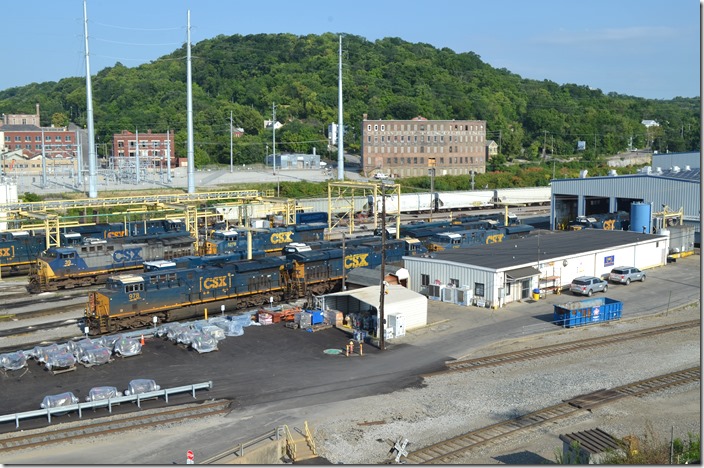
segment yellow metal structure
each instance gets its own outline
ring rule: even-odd
[[[400,201],[401,190],[400,185],[393,183],[388,183],[384,184],[377,182],[328,182],[328,237],[332,232],[333,228],[338,227],[341,219],[348,219],[349,234],[354,233],[355,213],[355,208],[354,201],[356,196],[362,196],[366,197],[371,195],[375,209],[373,209],[373,225],[375,230],[378,226],[378,214],[376,209],[377,201],[382,194],[391,195],[396,195]],[[393,214],[396,218],[396,236],[398,239],[400,228],[400,203],[397,203],[397,209],[391,213],[387,212],[387,214]],[[344,213],[337,222],[333,223],[333,213]]]

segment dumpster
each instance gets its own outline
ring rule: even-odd
[[[540,296],[540,289],[538,288],[536,288],[532,290],[532,296],[533,300],[539,300]]]
[[[553,322],[565,328],[582,326],[605,321],[617,320],[621,318],[623,303],[619,301],[606,297],[600,297],[554,305]]]

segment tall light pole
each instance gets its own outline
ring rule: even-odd
[[[343,118],[342,71],[342,37],[340,34],[339,39],[339,69],[338,74],[339,78],[338,89],[339,90],[338,97],[338,174],[338,180],[344,180],[344,154],[343,137],[344,133]]]

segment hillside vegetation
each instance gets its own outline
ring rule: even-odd
[[[473,53],[461,53],[396,38],[386,38],[372,42],[356,35],[343,36],[343,85],[346,152],[359,152],[362,114],[366,113],[370,119],[408,119],[421,115],[429,119],[478,119],[487,121],[487,138],[500,143],[500,155],[489,163],[492,170],[515,158],[537,161],[543,155],[575,156],[577,141],[586,141],[586,150],[577,154],[581,161],[594,163],[605,155],[613,155],[632,147],[674,152],[700,149],[700,98],[678,98],[671,100],[653,100],[592,90],[587,86],[524,79],[505,69],[494,69]],[[338,120],[338,36],[330,33],[321,35],[270,34],[218,36],[192,46],[195,165],[230,163],[230,112],[234,117],[234,126],[244,128],[245,135],[234,140],[234,160],[240,164],[262,162],[273,135],[263,127],[263,121],[272,117],[272,103],[276,103],[276,119],[286,125],[276,132],[277,152],[315,152],[328,157],[327,125]],[[186,45],[171,54],[133,69],[119,64],[102,70],[92,78],[96,143],[110,142],[112,134],[125,130],[175,131],[177,156],[186,157]],[[43,125],[74,123],[84,127],[86,113],[85,80],[77,76],[55,82],[35,83],[0,91],[0,111],[7,113],[33,113],[36,102],[41,104]],[[639,122],[652,118],[662,125],[648,130]],[[99,154],[109,151],[109,144],[99,144]]]

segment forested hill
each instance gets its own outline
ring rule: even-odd
[[[410,43],[398,38],[387,38],[371,42],[360,36],[344,35],[343,40],[344,123],[349,126],[344,140],[347,151],[359,150],[361,116],[366,113],[370,119],[408,119],[421,115],[429,119],[478,119],[487,121],[487,139],[501,140],[500,161],[516,157],[538,159],[544,144],[549,154],[574,155],[578,139],[588,142],[582,157],[590,159],[612,155],[632,146],[672,152],[700,149],[700,97],[654,100],[591,90],[587,84],[559,85],[553,82],[524,79],[505,69],[494,69],[473,53],[456,53],[448,48],[438,49],[425,43]],[[311,152],[314,145],[318,154],[327,154],[327,124],[338,121],[338,35],[331,33],[320,35],[271,34],[220,36],[192,45],[193,98],[196,164],[229,161],[231,111],[235,127],[242,127],[246,135],[236,139],[235,153],[236,163],[262,162],[272,131],[263,129],[263,121],[272,117],[272,103],[276,103],[276,119],[286,125],[276,133],[277,151]],[[133,69],[119,64],[102,70],[92,79],[96,141],[106,142],[120,130],[164,132],[168,129],[176,132],[178,156],[186,154],[186,45],[170,54]],[[35,103],[41,104],[42,125],[63,124],[68,120],[85,126],[85,79],[76,77],[0,91],[0,113],[34,113]],[[662,125],[646,131],[642,119],[654,119]]]

